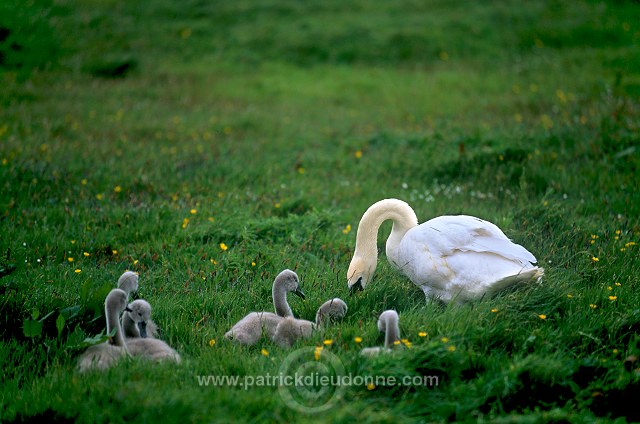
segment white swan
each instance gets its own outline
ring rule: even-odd
[[[127,295],[127,296],[134,292],[138,291],[138,282],[139,278],[138,274],[132,271],[127,271],[122,274],[118,280],[118,288],[124,291]]]
[[[327,301],[321,305],[317,312],[315,323],[310,321],[288,317],[284,318],[278,323],[272,338],[275,343],[282,347],[290,347],[297,340],[301,338],[309,338],[317,328],[322,327],[334,321],[344,318],[347,312],[348,308],[345,302],[338,298],[334,298]]]
[[[459,302],[480,298],[517,283],[541,279],[544,272],[543,268],[534,266],[537,258],[523,247],[510,241],[498,227],[491,223],[472,216],[439,216],[419,225],[415,213],[407,203],[396,199],[384,199],[370,206],[362,217],[358,226],[355,251],[347,273],[349,289],[364,289],[373,276],[377,263],[377,234],[381,223],[390,218],[393,222],[392,231],[386,243],[386,255],[391,264],[399,270],[423,290],[426,296],[448,302],[454,299]]]
[[[397,341],[400,341],[399,318],[397,312],[394,310],[385,310],[379,317],[377,324],[379,331],[384,332],[385,334],[385,342],[384,347],[371,347],[362,349],[360,353],[365,356],[374,356],[383,352],[389,352],[393,348]]]
[[[252,345],[258,342],[263,333],[267,335],[271,338],[275,332],[276,327],[283,317],[292,317],[293,313],[287,301],[287,293],[292,292],[305,299],[304,293],[301,291],[297,274],[290,270],[286,269],[276,276],[272,289],[272,296],[276,313],[266,312],[251,312],[243,318],[237,323],[225,334],[225,338],[238,342],[245,345]]]
[[[114,328],[116,330],[114,336],[110,337],[109,341],[96,345],[91,346],[83,353],[79,359],[78,364],[79,371],[83,372],[92,369],[98,369],[102,370],[108,368],[121,358],[127,356],[127,352],[120,324],[119,315],[127,306],[127,294],[122,290],[113,288],[106,298],[105,303],[105,311],[107,327],[107,334],[111,333]]]
[[[122,326],[125,337],[130,338],[147,337],[152,338],[156,338],[157,332],[157,326],[151,319],[151,306],[146,300],[138,299],[128,304],[128,309],[123,315],[122,322]]]

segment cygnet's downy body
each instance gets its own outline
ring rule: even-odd
[[[127,349],[131,355],[155,361],[174,361],[177,363],[181,363],[181,358],[179,354],[166,343],[162,340],[150,338],[132,338],[126,340]]]
[[[377,323],[379,330],[385,333],[385,342],[384,347],[374,347],[362,349],[360,353],[365,356],[374,356],[382,352],[389,352],[393,348],[397,341],[400,341],[399,318],[397,312],[394,310],[385,310],[380,316]]]
[[[299,280],[297,274],[291,270],[285,269],[275,278],[272,289],[272,296],[276,313],[266,312],[251,312],[243,318],[237,323],[225,334],[225,338],[232,340],[244,345],[252,345],[258,342],[264,333],[270,338],[272,338],[279,322],[285,317],[293,317],[293,313],[287,301],[287,293],[291,292],[305,299],[304,293],[301,290]]]
[[[89,347],[80,357],[78,363],[79,371],[83,372],[93,369],[103,370],[115,364],[119,359],[128,355],[120,323],[119,315],[127,306],[127,295],[122,289],[113,289],[106,298],[105,303],[105,310],[107,329],[107,334],[110,334],[115,328],[115,334],[109,338],[109,341]]]
[[[325,326],[333,322],[344,318],[347,312],[348,308],[345,302],[338,298],[334,298],[321,305],[317,312],[315,323],[310,321],[288,317],[281,320],[276,327],[275,332],[272,338],[275,343],[282,347],[290,347],[297,340],[311,337],[313,331],[320,327]]]
[[[137,292],[138,288],[138,282],[139,278],[138,274],[132,271],[127,271],[122,274],[118,280],[118,288],[122,290],[129,296],[132,292]]]
[[[156,361],[170,360],[179,363],[181,359],[180,355],[166,343],[164,341],[147,336],[147,331],[151,325],[155,335],[156,325],[150,320],[151,308],[147,301],[139,299],[131,303],[123,318],[123,322],[129,329],[132,334],[136,334],[136,330],[138,330],[137,334],[132,337],[127,335],[126,341],[127,349],[132,356],[137,356]]]
[[[157,326],[151,319],[151,305],[146,301],[142,299],[137,299],[128,305],[129,310],[124,313],[122,321],[122,325],[125,337],[128,338],[156,338],[157,334]]]

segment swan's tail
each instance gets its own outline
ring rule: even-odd
[[[515,285],[524,284],[532,282],[536,282],[540,283],[544,274],[544,268],[538,267],[534,267],[527,269],[523,269],[520,273],[503,278],[492,283],[490,291],[494,293]]]

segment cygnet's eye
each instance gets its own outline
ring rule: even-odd
[[[141,317],[142,315],[139,311],[138,315]]]

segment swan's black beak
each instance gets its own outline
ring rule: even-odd
[[[128,306],[126,307],[125,307],[124,311],[128,312],[132,312],[132,311]]]
[[[147,324],[145,321],[141,321],[137,323],[140,333],[141,338],[147,338],[147,332],[146,327],[147,329]]]
[[[355,293],[353,292],[361,291],[363,290],[362,283],[362,277],[360,277],[354,284],[349,287],[350,293],[352,295]]]
[[[299,287],[298,289],[294,290],[293,293],[300,297],[304,300],[306,299],[306,297],[305,295]]]

